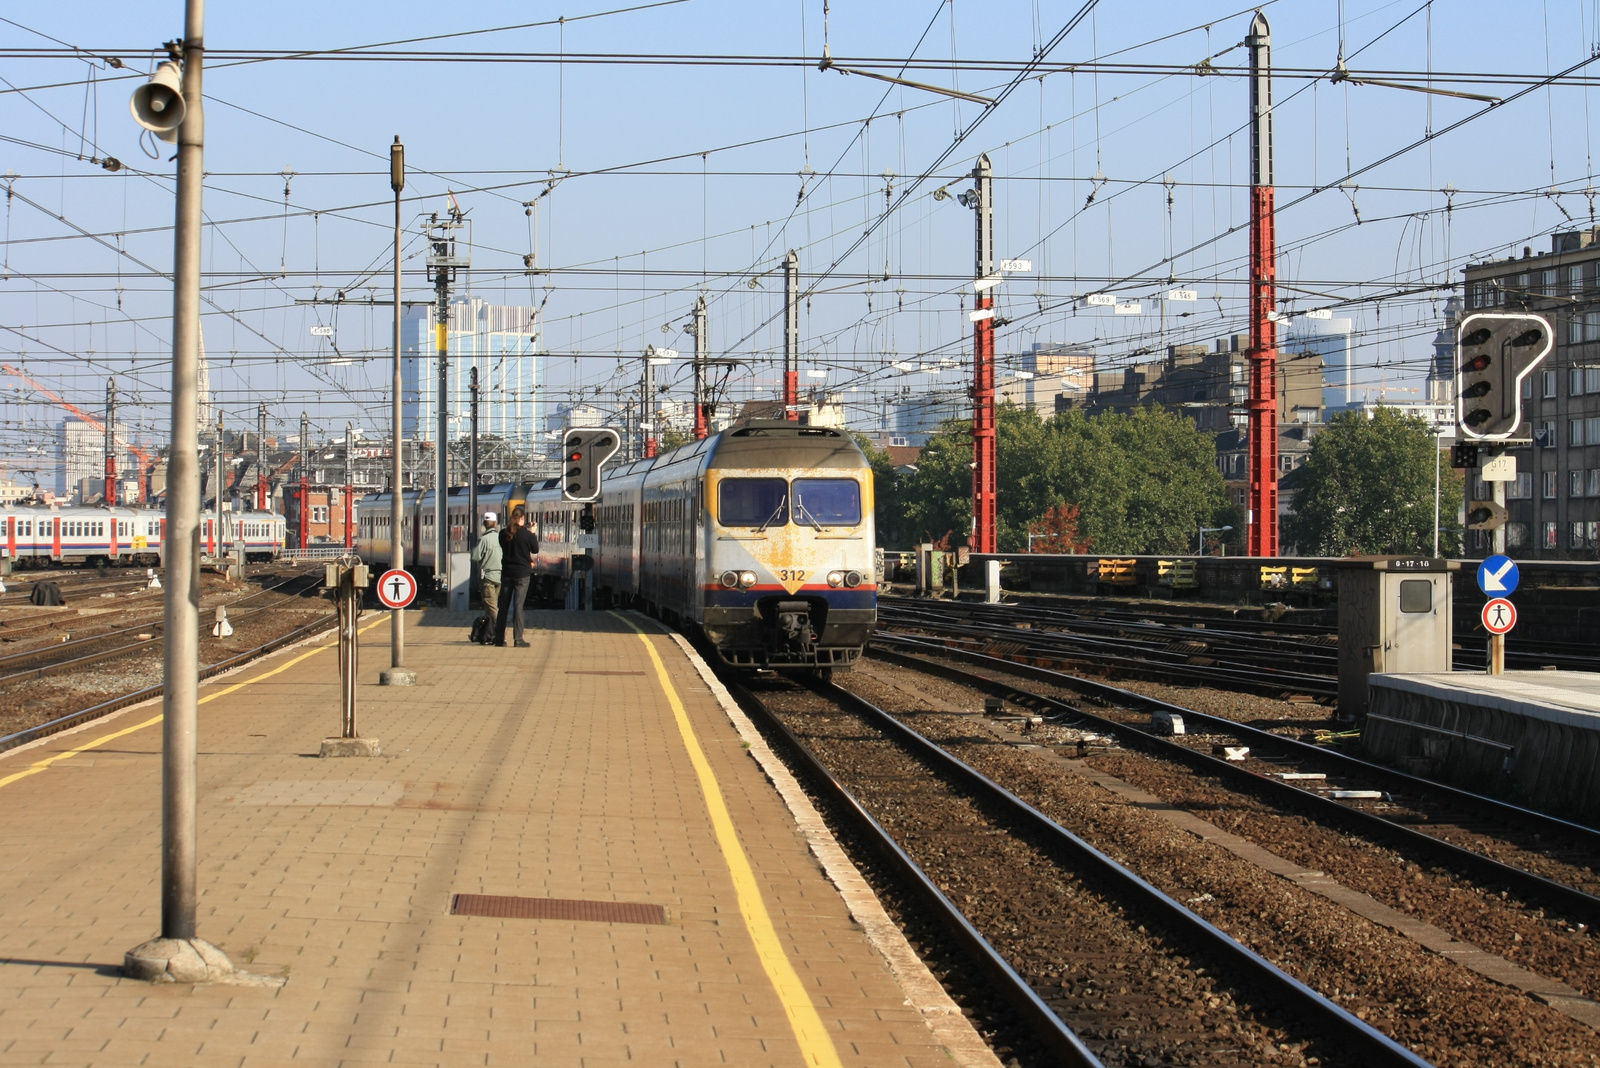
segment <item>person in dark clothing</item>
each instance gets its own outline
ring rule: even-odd
[[[539,552],[538,538],[529,528],[525,507],[518,505],[512,510],[510,521],[500,533],[502,552],[502,584],[496,620],[495,645],[504,648],[508,618],[513,626],[515,647],[525,648],[523,610],[532,575],[534,558]]]

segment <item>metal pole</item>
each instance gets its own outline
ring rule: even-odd
[[[783,390],[784,419],[798,420],[798,371],[799,357],[798,328],[799,277],[798,252],[790,249],[785,259],[785,364]]]
[[[972,550],[981,553],[997,553],[997,463],[993,302],[993,286],[978,291],[975,303],[979,314],[987,310],[989,314],[975,323],[974,349],[973,428],[974,461],[972,489],[973,509],[973,536],[969,544]],[[975,279],[987,279],[994,271],[992,165],[986,154],[980,157],[972,173],[975,184],[976,247]]]
[[[115,507],[118,503],[118,494],[116,480],[115,436],[117,391],[114,378],[108,378],[107,387],[104,444],[104,488],[103,497],[108,507]]]
[[[479,407],[480,396],[478,367],[474,363],[470,376],[470,430],[468,476],[468,508],[466,534],[468,548],[474,547],[477,539],[478,511],[477,491],[479,458],[478,453]]]
[[[441,265],[436,268],[436,336],[437,358],[436,407],[435,550],[435,588],[442,593],[448,588],[448,570],[447,496],[449,481],[448,452],[448,418],[449,412],[448,379],[449,283],[449,267]]]
[[[390,567],[400,571],[405,566],[403,489],[402,410],[402,359],[401,196],[405,183],[404,149],[397,134],[391,147],[391,187],[394,194],[393,319],[391,422],[391,445],[392,453],[390,531]],[[404,669],[404,610],[391,610],[391,669],[380,674],[380,683],[401,686],[415,681],[415,674]]]
[[[1254,557],[1278,556],[1277,475],[1277,355],[1274,318],[1276,255],[1275,240],[1270,27],[1263,13],[1256,13],[1246,43],[1250,50],[1251,190],[1250,381],[1249,418],[1249,520],[1246,551]]]
[[[301,427],[299,447],[300,482],[299,487],[299,547],[303,550],[309,546],[309,523],[310,519],[309,504],[309,417],[303,410],[301,418]]]
[[[223,537],[224,460],[223,453],[224,429],[223,413],[218,408],[216,431],[216,476],[214,492],[214,555],[219,561],[223,555]]]
[[[354,485],[353,458],[353,425],[347,421],[345,440],[345,465],[343,521],[344,533],[344,546],[348,549],[353,547],[354,536],[353,525],[353,491]]]
[[[1438,560],[1438,468],[1440,468],[1440,459],[1438,459],[1438,435],[1434,435],[1434,560]]]
[[[266,467],[266,447],[265,442],[267,423],[267,408],[264,401],[258,405],[257,445],[256,456],[257,478],[257,508],[262,511],[267,511],[269,504],[268,485]]]
[[[693,368],[694,436],[696,440],[704,439],[709,431],[705,398],[705,365],[708,353],[707,333],[707,312],[705,299],[703,295],[697,299],[694,311],[695,356]]]
[[[1504,670],[1505,638],[1503,634],[1494,634],[1490,640],[1489,674],[1500,675]],[[1503,554],[1506,549],[1506,531],[1504,523],[1493,530],[1493,549],[1496,554]],[[1506,500],[1506,482],[1497,480],[1492,483],[1494,502],[1503,510]]]
[[[187,940],[196,938],[197,718],[199,671],[199,468],[198,371],[204,130],[202,79],[204,36],[204,0],[186,0],[182,87],[186,116],[179,127],[174,260],[173,350],[170,454],[166,497],[163,698],[163,774],[162,939]],[[231,970],[223,957],[220,966],[206,960],[206,972]],[[137,974],[133,951],[124,965]]]
[[[655,370],[652,361],[654,350],[652,346],[646,348],[642,380],[641,425],[643,440],[643,457],[652,459],[657,455],[656,418],[654,405],[655,389]]]

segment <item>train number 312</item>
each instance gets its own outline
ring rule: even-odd
[[[803,581],[808,573],[805,569],[779,569],[778,574],[780,581]]]

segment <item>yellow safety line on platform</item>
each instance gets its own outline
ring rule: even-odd
[[[679,732],[699,781],[719,846],[730,870],[740,911],[763,967],[788,1016],[791,1027],[807,1064],[822,1068],[842,1066],[832,1040],[795,969],[789,961],[766,908],[749,861],[741,845],[718,782],[664,664],[648,635],[628,617],[613,613],[637,633],[647,649],[662,688],[673,711]]]
[[[73,757],[130,734],[162,722],[163,715],[159,714],[147,720],[100,737],[76,748],[36,762],[22,770],[0,778],[0,789],[13,782],[47,770],[52,764]],[[320,652],[337,646],[335,642],[327,645],[318,646],[262,674],[200,697],[196,705],[201,705],[278,674]],[[384,613],[378,620],[359,630],[361,634],[388,620],[388,614]]]

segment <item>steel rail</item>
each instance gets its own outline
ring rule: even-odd
[[[1242,766],[1138,729],[1134,725],[1100,716],[1069,703],[921,657],[879,649],[876,655],[971,686],[1011,696],[1016,703],[1037,708],[1055,708],[1092,722],[1102,731],[1112,731],[1133,747],[1155,753],[1236,784],[1285,806],[1309,812],[1321,822],[1338,822],[1369,837],[1379,837],[1429,855],[1433,860],[1565,910],[1592,926],[1600,922],[1600,897],[1466,848],[1389,819],[1254,772]],[[1230,720],[1140,695],[1114,686],[987,656],[900,638],[894,644],[914,647],[925,654],[956,655],[961,659],[1062,685],[1087,687],[1118,700],[1178,714],[1220,732],[1232,734],[1261,747],[1272,746],[1287,749],[1299,759],[1335,766],[1341,774],[1391,784],[1389,789],[1464,808],[1476,815],[1525,827],[1532,825],[1600,850],[1600,831],[1426,780]]]
[[[104,716],[130,705],[161,695],[164,691],[164,684],[156,684],[112,699],[0,738],[0,754],[7,751]],[[337,624],[336,617],[330,615],[311,622],[252,649],[243,651],[215,664],[201,666],[199,674],[202,680],[266,655],[300,639]]]
[[[1331,697],[1338,691],[1334,676],[1274,671],[1261,665],[1228,661],[1222,656],[1211,657],[1215,662],[1210,665],[1190,664],[1183,659],[1184,654],[1168,653],[1173,659],[1165,661],[1129,656],[1105,650],[1129,648],[1129,644],[1094,638],[1075,639],[1065,634],[1062,641],[1028,640],[1029,631],[1000,630],[995,626],[953,624],[901,619],[901,623],[951,636],[952,640],[1013,642],[1029,650],[1031,655],[1058,661],[1079,660],[1143,675],[1158,675],[1191,683],[1197,679],[1207,679],[1257,692],[1280,693],[1287,690]],[[880,622],[896,622],[896,616],[880,612]]]
[[[926,762],[963,783],[976,796],[1001,808],[1078,863],[1078,873],[1115,888],[1118,901],[1136,901],[1168,926],[1213,953],[1309,1019],[1330,1038],[1345,1043],[1350,1051],[1366,1056],[1369,1066],[1402,1066],[1424,1068],[1428,1062],[1264,958],[1014,794],[884,710],[847,690],[828,684],[820,688],[828,696],[856,709]]]
[[[796,758],[800,772],[819,795],[836,803],[836,808],[853,826],[853,830],[874,846],[972,960],[997,984],[997,992],[1016,1009],[1038,1040],[1062,1058],[1062,1063],[1085,1068],[1105,1068],[1097,1057],[978,930],[854,795],[833,775],[811,749],[758,698],[738,682],[724,676],[725,683],[744,708],[757,714],[768,727],[777,732]]]
[[[50,674],[136,651],[162,639],[153,637],[109,650],[13,672],[0,677],[0,686],[16,681]],[[25,661],[75,647],[99,642],[125,634],[136,632],[163,630],[164,622],[156,619],[69,641],[15,653],[0,657],[0,665],[18,661]],[[253,600],[315,574],[318,569],[311,569],[225,605],[230,608]],[[268,605],[252,609],[234,618],[243,620],[283,606]]]

